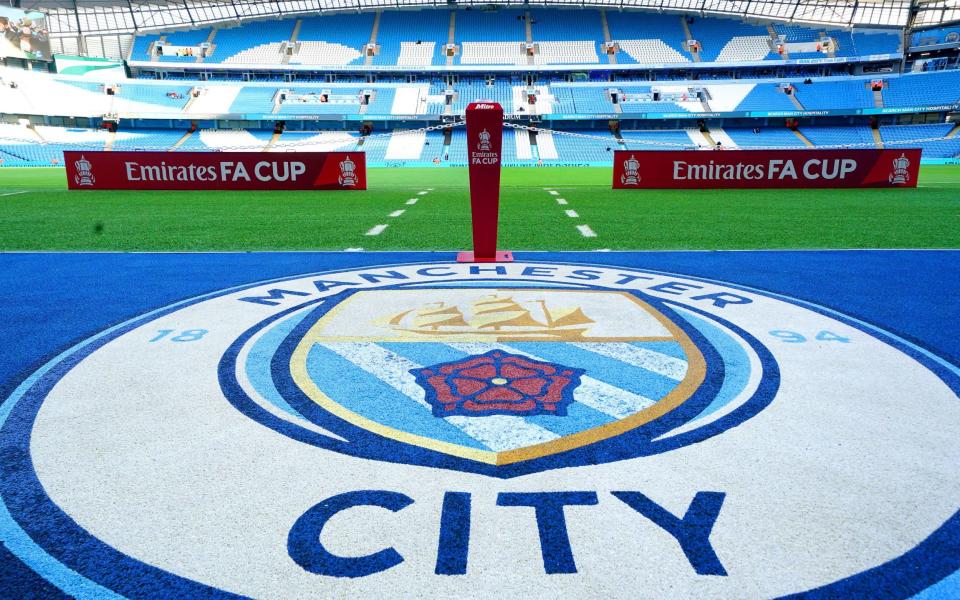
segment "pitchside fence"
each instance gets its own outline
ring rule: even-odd
[[[690,142],[686,143],[638,136],[624,138],[531,126],[515,123],[505,122],[502,126],[512,129],[591,141],[609,147],[610,157],[608,161],[581,161],[574,157],[562,156],[558,159],[549,159],[538,162],[535,158],[504,162],[503,166],[548,166],[569,165],[592,166],[610,166],[614,159],[613,153],[617,150],[710,150],[710,147],[699,147]],[[190,146],[191,152],[286,152],[315,151],[364,152],[364,146],[371,140],[389,138],[394,132],[385,132],[359,136],[355,147],[345,149],[343,142],[328,142],[313,140],[281,141],[271,144],[264,143],[207,147]],[[876,149],[874,142],[820,145],[813,148],[778,145],[752,145],[748,147],[725,148],[729,150],[789,150],[793,151],[837,149]],[[441,156],[435,161],[393,159],[382,161],[369,161],[366,166],[432,166],[466,166],[466,162],[449,160]],[[65,142],[47,143],[31,140],[31,146],[49,147],[67,151],[101,151],[105,148],[98,144]],[[883,142],[883,147],[893,149],[916,147],[948,140],[947,136],[936,136]],[[465,127],[467,121],[462,120],[404,131],[405,134],[429,133]],[[153,146],[124,146],[123,152],[178,152],[177,148]],[[960,164],[960,157],[949,159],[924,159],[924,164]],[[0,145],[23,145],[25,140],[0,136]]]

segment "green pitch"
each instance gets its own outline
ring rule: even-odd
[[[0,169],[0,250],[456,250],[471,245],[467,175],[466,169],[370,169],[368,192],[67,192],[62,168],[13,169]],[[502,175],[500,247],[513,250],[840,248],[960,248],[960,167],[923,167],[919,189],[865,190],[611,191],[609,168],[507,168]]]

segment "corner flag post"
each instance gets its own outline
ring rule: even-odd
[[[503,108],[496,102],[479,101],[471,103],[466,110],[466,119],[473,243],[474,251],[460,252],[457,257],[457,262],[512,262],[512,252],[496,250],[499,209],[499,198],[502,152]]]

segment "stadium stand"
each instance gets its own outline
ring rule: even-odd
[[[450,23],[450,15],[449,11],[431,10],[420,11],[385,11],[381,13],[377,38],[379,52],[371,62],[375,65],[420,66],[441,65],[446,61],[442,54],[447,40]]]
[[[295,22],[291,20],[260,21],[233,28],[217,29],[214,41],[214,49],[212,55],[203,62],[214,62],[249,64],[280,64],[282,60],[281,47],[290,37],[293,31]],[[249,47],[250,39],[265,39],[267,43]]]
[[[944,71],[925,74],[910,74],[887,80],[882,93],[885,106],[894,107],[904,107],[943,104],[951,104],[960,100],[960,71]]]
[[[598,51],[606,40],[599,10],[564,11],[545,9],[527,11],[505,9],[496,11],[386,10],[380,12],[373,56],[366,56],[365,47],[373,38],[374,13],[339,14],[292,19],[259,20],[225,28],[153,33],[135,36],[131,59],[140,61],[225,63],[230,64],[297,64],[327,66],[357,64],[411,66],[445,65],[444,48],[449,39],[452,12],[456,44],[460,47],[453,64],[504,65],[591,64],[601,62]],[[608,11],[606,18],[611,39],[619,46],[617,64],[690,62],[693,58],[687,49],[682,15]],[[766,23],[740,21],[732,18],[696,17],[687,25],[692,39],[700,43],[699,61],[738,62],[780,59]],[[785,43],[789,58],[871,55],[898,52],[901,44],[898,33],[884,30],[847,31],[777,23],[772,26]],[[207,57],[151,54],[150,49],[163,44],[196,48],[212,39],[212,51]],[[837,42],[831,52],[815,50],[816,44],[827,37]],[[529,42],[535,45],[535,53],[528,57],[524,44]],[[291,38],[300,23],[296,41]],[[529,13],[529,41],[526,19]]]
[[[866,126],[845,125],[843,126],[826,126],[802,127],[801,131],[805,137],[818,147],[828,147],[845,146],[871,148],[876,148],[875,138],[870,128]]]
[[[183,132],[173,130],[155,129],[147,129],[132,131],[122,131],[117,133],[112,144],[112,150],[152,150],[157,151],[170,149],[184,136]]]
[[[935,124],[911,125],[900,125],[881,127],[880,134],[885,147],[911,147],[922,146],[926,158],[951,158],[960,156],[960,136],[943,139],[953,128],[953,124],[947,123],[939,123]],[[917,140],[930,140],[934,140],[917,143]]]
[[[869,81],[862,80],[818,81],[810,84],[794,83],[794,93],[805,110],[823,110],[833,108],[866,108],[874,106],[873,94],[868,87]]]
[[[579,133],[586,133],[599,139],[576,137],[559,134],[555,135],[541,133],[537,135],[537,147],[552,146],[555,150],[556,158],[552,159],[543,156],[543,152],[540,152],[540,158],[546,162],[556,160],[566,163],[573,163],[580,162],[606,164],[612,162],[612,151],[619,149],[618,140],[608,133],[600,131],[587,131]]]
[[[362,63],[363,50],[370,39],[375,15],[369,12],[356,14],[342,14],[319,17],[310,17],[302,19],[294,56],[289,59],[291,64],[334,66]]]
[[[541,9],[530,10],[532,40],[535,42],[550,41],[554,42],[576,40],[602,41],[604,37],[601,18],[599,11],[595,10],[565,11]]]
[[[252,113],[270,113],[274,112],[274,97],[276,94],[276,90],[272,88],[256,87],[243,87],[235,97],[228,110],[229,113],[241,114]],[[292,108],[288,106],[284,108],[289,111]]]
[[[756,111],[796,110],[796,106],[791,101],[788,95],[776,84],[756,84],[750,91],[737,107],[737,110]]]
[[[712,138],[719,140],[729,140],[722,145],[728,147],[751,148],[802,148],[806,147],[802,140],[791,131],[782,127],[757,127],[752,129],[746,128],[726,128],[711,131]]]
[[[694,39],[702,45],[700,53],[701,60],[708,62],[755,61],[764,59],[771,51],[769,33],[763,25],[745,23],[731,19],[694,19],[689,28]]]
[[[872,31],[863,32],[853,31],[852,36],[854,51],[852,55],[857,56],[862,56],[878,54],[886,54],[895,53],[901,50],[901,34],[898,32],[882,31],[878,32]]]
[[[910,39],[910,46],[918,48],[943,44],[960,44],[960,24],[954,24],[954,25],[912,32]]]
[[[288,120],[297,128],[321,127],[329,130],[285,132],[280,140],[324,147],[341,144],[370,152],[371,161],[429,162],[445,148],[454,163],[466,159],[457,130],[446,148],[436,134],[400,134],[424,124],[407,118],[457,117],[472,100],[498,101],[515,118],[546,116],[542,127],[592,132],[601,120],[620,119],[627,147],[655,146],[662,139],[683,148],[705,144],[706,137],[688,128],[700,114],[732,123],[730,127],[709,124],[716,140],[729,147],[806,147],[802,135],[813,145],[878,144],[861,114],[879,114],[883,143],[900,143],[921,131],[942,136],[953,130],[947,125],[895,125],[901,112],[949,112],[960,100],[960,69],[937,70],[960,63],[918,61],[911,74],[900,75],[882,63],[874,73],[829,62],[778,66],[780,59],[851,57],[900,52],[903,30],[784,23],[716,16],[587,9],[562,10],[539,6],[527,9],[397,9],[217,22],[187,29],[182,26],[129,36],[132,76],[80,77],[4,68],[0,72],[0,110],[5,115],[32,115],[37,123],[86,126],[110,115],[125,124],[116,135],[82,127],[53,128],[49,140],[39,138],[41,131],[8,124],[0,151],[24,154],[4,164],[45,164],[58,156],[57,148],[78,144],[116,148],[171,147],[178,144],[191,120],[209,129],[220,119],[248,129],[201,130],[183,140],[183,149],[268,145],[273,121]],[[607,142],[543,132],[537,136],[510,133],[510,161],[608,161]],[[765,121],[759,128],[732,118],[781,117],[766,112],[816,116],[815,124],[799,123],[801,136]],[[913,33],[910,46],[960,43],[960,28],[948,26]],[[336,129],[357,130],[364,119],[384,123],[378,130],[397,134],[363,139]],[[929,143],[928,157],[952,158],[955,138]],[[209,55],[176,56],[156,53],[156,47],[196,49],[209,42]],[[58,48],[81,47],[76,39],[61,38]],[[604,47],[609,39],[619,50],[609,58]],[[454,57],[444,51],[449,40],[458,48]],[[112,53],[124,46],[119,36],[110,44]],[[700,44],[697,53],[687,50],[688,39]],[[654,116],[669,118],[649,131]],[[870,81],[883,81],[882,91],[873,92]],[[540,71],[537,66],[582,66]],[[102,55],[107,49],[103,38],[96,43]],[[714,61],[724,65],[695,70]],[[729,66],[749,62],[765,66]],[[37,140],[40,149],[24,148]],[[436,72],[450,64],[453,72]]]
[[[356,150],[359,139],[355,134],[339,131],[284,131],[271,150],[276,152],[295,151],[351,151]]]
[[[524,46],[526,38],[524,15],[522,11],[514,10],[503,10],[494,12],[461,11],[457,13],[455,35],[461,47],[460,53],[456,58],[457,63],[465,65],[523,65],[528,63]]]
[[[627,150],[676,150],[692,148],[696,148],[696,143],[688,132],[683,130],[634,130],[630,131],[621,131],[621,137]]]
[[[686,37],[678,15],[666,15],[647,13],[619,13],[607,12],[607,21],[611,37],[623,51],[617,55],[617,63],[667,63],[690,62],[690,58],[683,46]]]

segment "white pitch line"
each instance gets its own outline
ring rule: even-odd
[[[398,210],[391,212],[388,217],[398,217],[402,215],[405,211],[406,210]]]
[[[558,205],[567,205],[568,203],[568,201],[566,199],[562,198],[557,198],[556,200]]]
[[[573,218],[577,218],[579,217],[578,213],[574,210],[570,209],[566,210],[565,209],[565,213],[568,217]]]
[[[554,190],[550,190],[548,193],[551,195],[556,196],[560,193]]]
[[[417,203],[417,198],[412,198],[408,200],[407,200],[405,204],[408,205],[413,205]]]
[[[386,224],[378,224],[367,231],[365,235],[370,236],[375,236],[380,234],[389,226]]]
[[[597,237],[597,234],[587,225],[579,225],[575,227],[578,229],[582,236],[587,237]]]
[[[343,251],[348,252],[362,252],[364,248],[360,247],[350,247],[352,248],[347,248]]]
[[[421,191],[417,193],[421,196],[428,194],[428,191]]]
[[[13,192],[0,194],[0,197],[3,197],[16,195],[28,193],[28,191],[16,191],[18,192]]]

